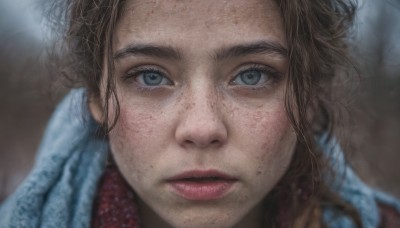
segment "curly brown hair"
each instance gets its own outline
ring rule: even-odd
[[[324,133],[332,135],[337,122],[335,116],[336,111],[334,107],[332,98],[335,91],[333,86],[334,80],[352,67],[348,52],[347,39],[356,11],[356,0],[320,0],[316,1],[304,0],[276,0],[283,18],[288,50],[287,89],[285,97],[287,114],[297,134],[298,138],[295,154],[285,176],[267,197],[268,212],[272,215],[268,222],[272,226],[294,226],[299,218],[307,218],[303,225],[307,226],[316,220],[321,220],[320,214],[316,217],[315,210],[319,210],[328,205],[333,206],[352,217],[356,224],[361,228],[361,223],[359,217],[351,205],[345,203],[325,186],[322,180],[322,176],[332,172],[328,162],[323,159],[321,152],[315,141],[315,136]],[[80,86],[86,87],[89,99],[100,99],[100,83],[102,75],[107,75],[107,82],[104,96],[103,119],[108,120],[108,114],[110,99],[115,105],[116,119],[102,123],[106,133],[110,131],[116,122],[119,114],[118,98],[115,91],[115,77],[113,77],[112,45],[114,28],[120,16],[125,0],[68,0],[53,2],[50,12],[57,17],[51,17],[54,26],[62,35],[62,45],[58,47],[57,69]],[[108,67],[106,72],[101,72],[105,63]],[[281,216],[286,217],[282,222]],[[298,194],[300,190],[305,194]]]

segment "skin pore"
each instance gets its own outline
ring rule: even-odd
[[[198,1],[162,0],[128,0],[114,33],[114,52],[116,88],[120,104],[120,115],[115,126],[108,136],[112,154],[122,174],[139,198],[139,207],[144,227],[262,227],[264,217],[262,201],[284,174],[290,162],[296,143],[296,136],[285,113],[285,99],[287,58],[286,43],[281,16],[274,0],[236,0],[224,1],[206,0]],[[231,187],[215,199],[203,200],[191,200],[177,192],[168,180],[182,173],[193,171],[215,170],[228,175],[235,180]],[[90,107],[96,120],[102,122],[102,104],[91,102]],[[110,104],[110,119],[115,113]]]

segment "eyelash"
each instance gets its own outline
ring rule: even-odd
[[[139,77],[140,76],[147,73],[154,73],[158,74],[164,78],[161,80],[168,80],[168,81],[172,86],[173,84],[173,83],[162,71],[157,68],[153,67],[140,67],[132,70],[130,70],[121,78],[125,81],[129,83],[133,83],[140,84],[137,81]],[[147,89],[153,89],[157,87],[158,86],[144,85],[140,85],[139,87]]]

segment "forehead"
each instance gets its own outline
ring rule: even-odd
[[[245,42],[252,42],[256,40],[267,40],[280,43],[282,46],[286,46],[282,18],[278,7],[274,0],[128,0],[124,5],[120,20],[118,21],[115,33],[117,49],[129,42],[150,43],[156,42],[174,46],[176,45],[192,47],[209,47],[234,44]]]

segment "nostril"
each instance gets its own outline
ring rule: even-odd
[[[185,144],[190,144],[188,145],[194,144],[194,142],[190,140],[185,140]]]
[[[186,140],[185,139],[184,144],[189,145],[195,145],[201,147],[206,147],[208,145],[218,145],[222,142],[220,140],[216,139],[215,140],[209,141],[202,141],[198,140],[197,142],[192,140]]]

